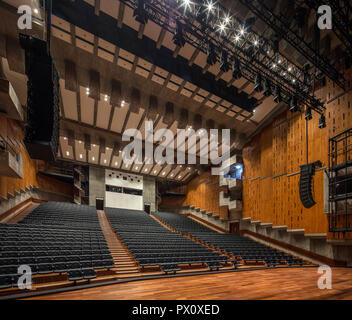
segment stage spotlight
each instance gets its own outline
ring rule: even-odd
[[[321,114],[321,116],[319,120],[319,128],[321,129],[326,128],[326,119],[324,114]]]
[[[232,67],[233,78],[236,79],[240,79],[242,76],[241,70],[241,66],[239,61],[236,57],[235,59],[234,57]]]
[[[140,22],[142,24],[146,24],[148,21],[148,13],[147,15],[145,0],[137,0],[137,7],[134,11],[133,16],[135,17],[136,21]]]
[[[308,70],[309,72],[309,65],[307,65],[304,67],[303,74],[303,82],[307,87],[310,83],[310,76]]]
[[[206,9],[208,13],[208,15],[213,12],[214,8],[214,3],[212,1],[208,1],[210,2],[207,2],[206,7]]]
[[[177,46],[183,48],[186,42],[184,34],[184,26],[180,21],[176,21],[176,26],[175,33],[173,37],[173,43]]]
[[[264,93],[263,91],[264,96],[268,97],[269,96],[272,94],[270,81],[267,79],[265,79],[264,82]]]
[[[217,61],[217,57],[215,49],[213,44],[211,43],[208,44],[207,53],[207,64],[211,65],[210,66],[214,65]]]
[[[289,110],[292,112],[296,112],[298,110],[297,99],[295,96],[292,96],[290,102],[290,106]]]
[[[280,103],[282,100],[281,94],[281,90],[279,86],[275,86],[274,93],[274,102],[276,103]]]
[[[263,91],[262,83],[262,79],[261,74],[257,73],[255,80],[255,84],[254,89],[256,92],[260,92]]]
[[[250,31],[251,31],[251,29],[254,25],[256,21],[256,18],[255,17],[251,17],[247,19],[246,18],[245,25],[246,29]]]
[[[228,60],[228,53],[226,51],[222,51],[221,53],[220,60],[220,70],[224,72],[224,73],[228,72],[230,68]]]
[[[312,109],[309,107],[307,107],[305,113],[305,119],[308,120],[312,120]]]

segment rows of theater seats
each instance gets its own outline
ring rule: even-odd
[[[114,264],[103,234],[100,228],[98,218],[95,209],[87,206],[79,206],[72,204],[50,202],[42,204],[20,223],[16,224],[0,224],[0,288],[17,287],[18,271],[19,266],[24,265],[30,266],[32,274],[60,274],[67,273],[69,280],[74,281],[85,279],[91,279],[96,277],[96,270],[113,268]]]
[[[210,269],[217,269],[222,266],[221,262],[228,262],[227,258],[176,233],[170,231],[164,227],[143,211],[107,208],[106,212],[112,226],[142,268],[149,266],[159,266],[165,272],[176,272],[181,264],[207,264]]]
[[[211,230],[189,218],[175,213],[158,212],[154,214],[161,220],[176,230],[183,233],[188,234],[197,239],[207,244],[240,258],[245,262],[255,262],[264,261],[269,266],[275,266],[285,262],[289,265],[301,265],[305,263],[300,259],[297,259],[285,253],[279,251],[260,243],[236,234],[220,234]]]
[[[83,205],[78,205],[70,203],[56,202],[46,202],[48,203],[43,203],[35,209],[27,216],[18,223],[23,224],[31,224],[45,226],[54,226],[57,228],[64,228],[66,229],[69,224],[70,229],[100,230],[100,226],[98,216],[95,207]]]

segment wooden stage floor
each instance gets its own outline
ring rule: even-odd
[[[62,300],[159,300],[224,300],[261,299],[269,300],[274,299],[352,299],[352,269],[344,268],[332,268],[332,290],[320,290],[317,285],[320,275],[318,269],[314,268],[291,268],[237,272],[159,279],[138,281],[87,289],[31,298],[29,299]]]

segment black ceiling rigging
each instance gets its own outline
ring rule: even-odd
[[[235,16],[231,16],[228,10],[215,3],[199,1],[192,2],[188,0],[172,0],[168,1],[154,0],[146,3],[146,10],[151,20],[173,34],[175,30],[175,20],[180,21],[184,24],[183,33],[183,40],[207,55],[207,63],[212,66],[219,60],[223,70],[228,70],[225,61],[225,56],[233,62],[232,68],[235,80],[241,76],[254,83],[258,73],[264,79],[270,79],[270,87],[280,88],[280,96],[276,95],[276,101],[283,101],[289,104],[292,97],[299,96],[299,101],[321,114],[325,112],[325,108],[322,103],[309,93],[309,88],[305,82],[309,81],[303,70],[279,52],[278,47],[279,41],[270,41],[260,36],[251,29],[256,19],[252,17],[243,22]],[[134,9],[137,4],[135,0],[121,0],[128,6]],[[262,84],[256,81],[257,89],[261,89]],[[266,93],[272,92],[267,85]]]
[[[351,1],[327,0],[323,4],[329,5],[332,11],[333,22],[333,26],[332,30],[344,46],[349,53],[349,55],[352,55],[352,24],[350,19],[352,12],[352,6],[350,2]],[[297,5],[302,7],[305,5],[314,10],[317,11],[322,4],[320,1],[312,0],[297,0]]]
[[[301,36],[291,28],[285,17],[282,13],[276,13],[267,6],[264,1],[255,0],[250,1],[246,0],[238,0],[246,7],[269,26],[286,41],[311,63],[343,89],[345,88],[345,81],[344,77],[330,62],[326,57],[320,54]],[[298,2],[294,1],[296,8],[301,8],[301,6]],[[307,3],[311,2],[305,0],[301,3]],[[298,19],[298,24],[300,23],[301,19]]]

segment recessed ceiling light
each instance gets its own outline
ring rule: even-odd
[[[128,168],[128,164],[126,164],[125,167]]]
[[[138,170],[139,168],[140,167],[136,167],[135,170]]]
[[[35,15],[36,14],[40,13],[39,12],[39,11],[36,7],[34,10]]]
[[[95,157],[93,155],[92,160],[93,161],[95,161]]]
[[[69,156],[69,151],[68,152],[67,150],[66,155]]]
[[[154,170],[154,174],[158,173],[156,172],[158,171]]]
[[[83,141],[79,141],[79,144],[83,143],[81,142]]]
[[[83,157],[82,153],[81,155],[80,153],[80,159],[84,158]]]
[[[67,137],[64,137],[64,140],[67,140]]]
[[[165,176],[166,172],[163,172],[162,175]]]
[[[115,166],[119,165],[117,164],[119,163],[115,162]]]
[[[149,170],[147,168],[143,171],[147,172]]]
[[[93,143],[93,147],[96,147],[95,143],[94,145]]]
[[[108,101],[108,97],[109,96],[105,95],[104,100],[105,101],[107,102]]]
[[[104,161],[105,165],[107,162],[106,158]]]

